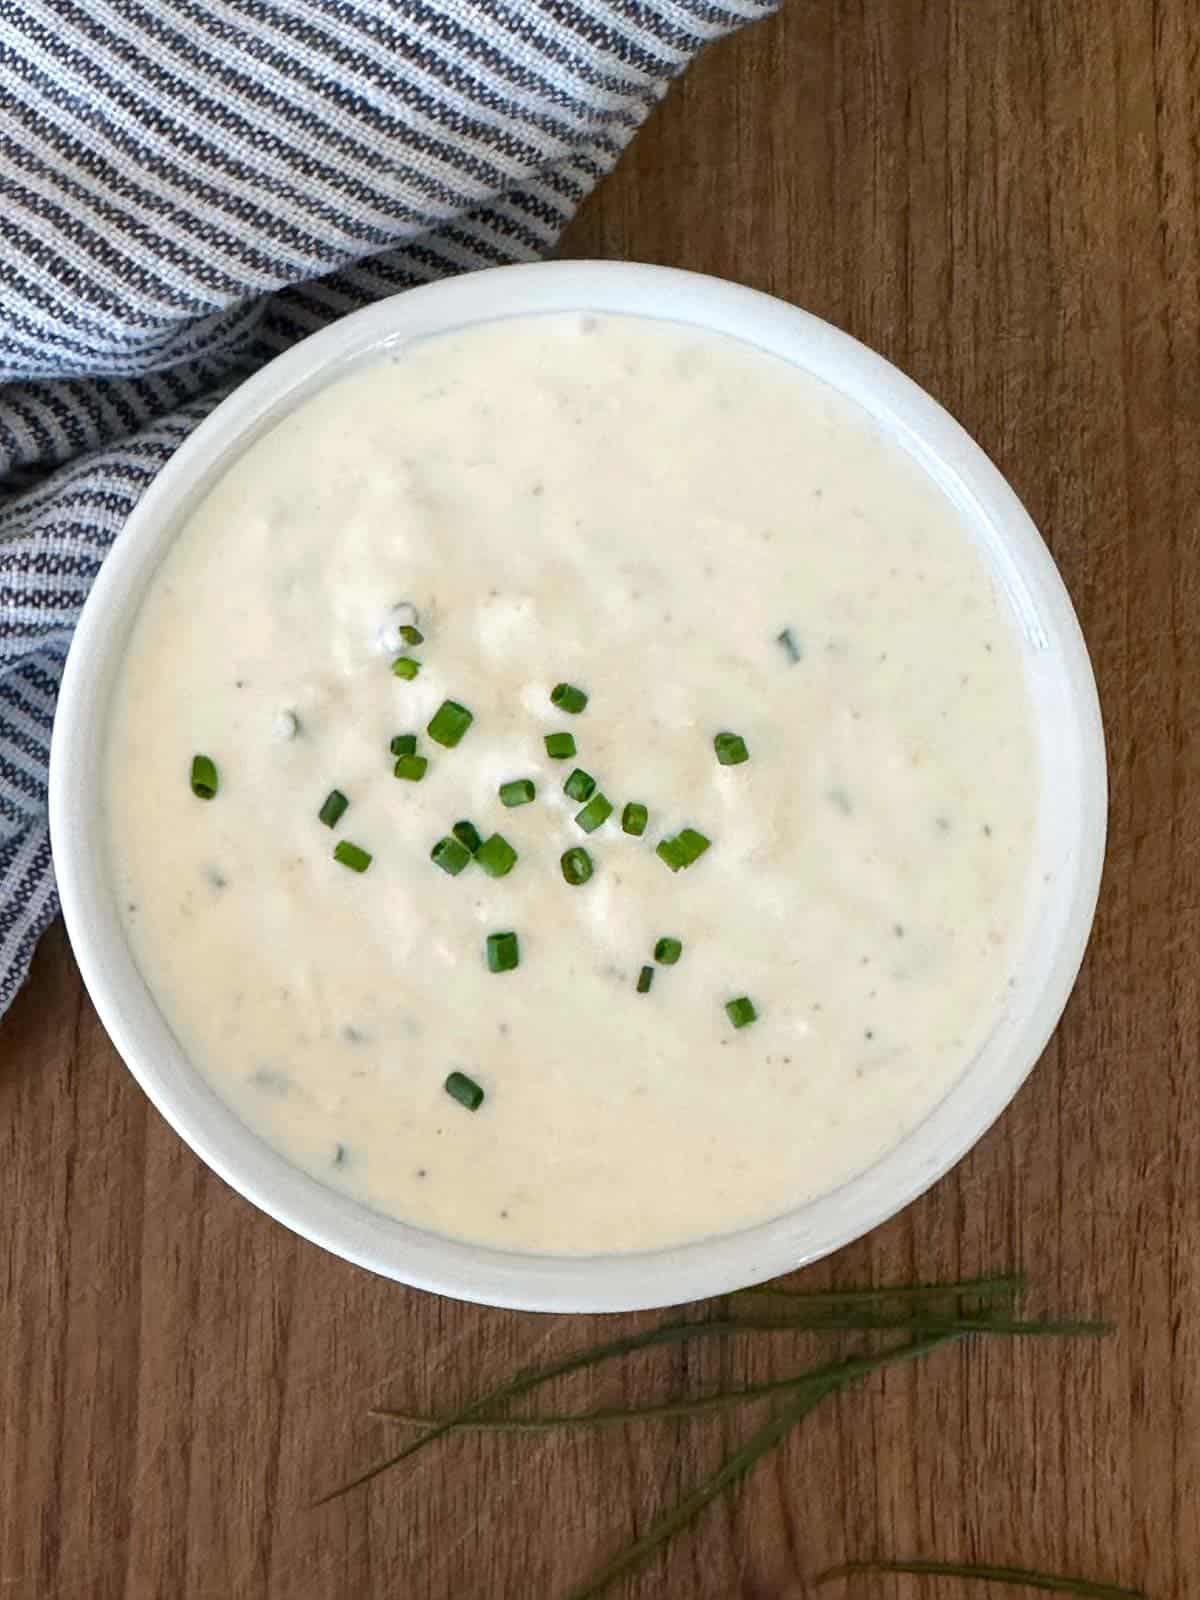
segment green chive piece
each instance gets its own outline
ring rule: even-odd
[[[731,766],[746,762],[749,758],[749,752],[744,740],[740,735],[729,732],[721,732],[714,737],[714,747],[719,763],[724,766]]]
[[[588,881],[593,874],[594,869],[592,860],[587,850],[581,847],[573,847],[564,852],[560,859],[561,870],[565,881],[572,886],[578,886]]]
[[[390,752],[395,757],[416,754],[417,735],[409,733],[395,736],[390,742]]]
[[[558,732],[544,735],[544,743],[547,755],[552,759],[558,760],[573,757],[576,753],[576,743],[573,735],[568,732]]]
[[[473,714],[466,708],[453,700],[445,700],[434,715],[427,727],[429,736],[444,747],[451,748],[457,746],[473,721]]]
[[[588,704],[588,695],[577,687],[561,681],[553,689],[550,696],[551,702],[559,709],[570,714],[580,714]]]
[[[595,791],[596,785],[594,778],[589,774],[581,769],[576,768],[569,775],[563,784],[563,788],[568,797],[581,802],[587,801]]]
[[[372,862],[371,854],[347,840],[341,840],[335,847],[333,856],[336,861],[357,873],[364,873]]]
[[[413,647],[421,645],[424,641],[424,635],[417,627],[411,624],[404,624],[399,627],[399,636],[406,645]]]
[[[475,853],[475,860],[489,875],[495,878],[506,876],[512,869],[518,858],[518,853],[501,834],[495,833],[481,844]]]
[[[575,816],[575,823],[587,833],[592,833],[610,817],[614,809],[612,804],[603,793],[597,792]]]
[[[803,648],[796,639],[790,627],[785,627],[776,637],[776,641],[782,648],[791,664],[795,664],[803,659]]]
[[[678,835],[665,837],[656,848],[656,854],[675,872],[694,863],[710,846],[711,840],[696,830],[686,827]]]
[[[498,973],[513,970],[519,965],[519,946],[516,932],[506,931],[489,934],[486,939],[486,957],[489,970],[494,973]]]
[[[219,788],[219,780],[216,765],[208,755],[198,754],[193,757],[190,778],[191,790],[196,797],[207,801],[215,797]]]
[[[416,782],[421,781],[425,775],[428,767],[428,759],[419,755],[402,755],[396,762],[393,769],[395,778]]]
[[[742,996],[726,1002],[725,1007],[726,1014],[735,1029],[740,1029],[754,1022],[757,1018],[758,1013],[753,1003],[748,997]]]
[[[444,1083],[445,1092],[452,1098],[471,1112],[477,1111],[485,1098],[484,1090],[470,1077],[459,1071],[453,1071],[447,1077]]]
[[[623,831],[638,838],[644,834],[648,820],[648,809],[644,804],[637,802],[628,802],[624,807],[622,813],[621,824]]]
[[[656,848],[656,853],[670,868],[673,872],[677,872],[687,864],[686,858],[677,838],[673,836],[668,836],[659,842]]]
[[[535,797],[536,789],[532,779],[519,779],[500,784],[498,792],[500,800],[505,807],[512,808],[531,803]]]
[[[682,941],[675,937],[665,936],[658,939],[654,948],[654,959],[662,965],[673,965],[679,961],[683,948]]]
[[[451,831],[454,837],[465,846],[473,857],[477,854],[482,843],[482,837],[471,821],[464,819],[455,823]]]
[[[446,873],[452,876],[456,876],[463,871],[472,859],[472,852],[458,839],[452,836],[445,836],[436,843],[431,852],[431,860]]]
[[[420,662],[409,656],[403,655],[396,658],[392,664],[392,673],[399,678],[410,681],[416,678],[420,671]]]
[[[676,843],[683,857],[683,865],[689,866],[699,859],[710,847],[711,841],[707,836],[691,828],[683,828],[676,837]]]
[[[635,988],[639,994],[647,993],[651,988],[654,977],[654,967],[646,965],[641,968]]]
[[[332,789],[319,810],[318,817],[320,822],[331,828],[335,827],[348,808],[349,802],[345,795],[336,789]]]

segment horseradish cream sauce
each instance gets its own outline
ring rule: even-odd
[[[382,1212],[456,1237],[525,1251],[590,1252],[653,1248],[765,1220],[841,1183],[895,1145],[954,1084],[1002,1005],[1025,902],[1038,778],[1029,709],[1013,627],[953,502],[862,411],[816,378],[732,340],[644,318],[552,316],[501,321],[419,343],[329,386],[249,447],[183,527],[144,599],[115,693],[105,801],[116,892],[138,966],[186,1053],[227,1104],[293,1163]],[[430,852],[461,818],[518,851],[508,876],[440,870]],[[614,805],[611,818],[585,834],[562,784],[577,766]],[[688,826],[712,840],[699,860],[673,872],[655,847]],[[425,729],[446,698],[473,713],[461,743],[445,749]],[[429,765],[420,781],[395,777],[391,740],[409,732]],[[489,971],[485,940],[495,931],[518,934],[519,965]],[[188,784],[195,753],[216,763],[220,792],[204,802]],[[587,849],[593,876],[572,886],[559,861],[572,846]],[[722,731],[743,739],[749,759],[723,766],[713,746]],[[456,1071],[485,1093],[473,1112],[444,1088]],[[559,681],[588,694],[577,715],[550,702]],[[507,809],[498,786],[525,778],[534,801]],[[627,801],[647,806],[644,837],[621,830]],[[575,758],[549,759],[544,735],[573,734]],[[333,858],[340,840],[371,855],[364,873]],[[331,829],[317,815],[335,788],[349,804]],[[735,1028],[726,1003],[749,999],[755,1019]],[[673,966],[653,957],[661,937],[683,943]],[[415,678],[393,674],[399,654],[419,662]]]

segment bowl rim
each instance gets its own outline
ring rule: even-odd
[[[716,277],[624,261],[557,261],[488,269],[406,290],[337,321],[295,345],[233,391],[190,435],[146,490],[106,558],[82,613],[67,660],[52,738],[48,811],[63,916],[86,989],[116,1049],[155,1107],[204,1162],[244,1197],[292,1230],[346,1260],[402,1283],[477,1303],[523,1310],[613,1312],[667,1306],[730,1291],[799,1268],[860,1237],[909,1204],[949,1170],[996,1120],[1033,1069],[1065,1006],[1086,948],[1099,890],[1106,830],[1107,786],[1103,733],[1095,681],[1078,621],[1052,558],[1020,501],[988,457],[937,402],[880,356],[832,325],[784,301]],[[426,336],[483,321],[555,311],[646,316],[732,336],[814,372],[862,404],[928,469],[1002,554],[1001,584],[1020,597],[1027,645],[1053,675],[1066,717],[1054,730],[1057,885],[1050,940],[1025,965],[1029,976],[959,1079],[916,1127],[865,1171],[780,1217],[681,1245],[630,1254],[557,1256],[503,1251],[438,1235],[377,1213],[294,1167],[239,1120],[187,1061],[158,1011],[125,943],[108,886],[101,808],[92,802],[112,679],[146,584],[192,501],[245,444],[300,402],[362,361]]]

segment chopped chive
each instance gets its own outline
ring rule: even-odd
[[[742,996],[726,1002],[725,1007],[726,1014],[735,1029],[740,1029],[754,1022],[757,1018],[758,1013],[753,1003],[748,997]]]
[[[424,635],[417,627],[411,624],[403,624],[398,629],[401,640],[407,645],[413,647],[421,645],[424,641]]]
[[[629,802],[623,807],[621,822],[622,830],[628,834],[639,837],[644,834],[648,819],[648,809],[644,804],[637,802]]]
[[[320,822],[331,828],[335,827],[348,808],[349,802],[346,796],[336,789],[332,789],[319,810],[318,817]]]
[[[673,965],[678,962],[683,950],[682,942],[675,937],[665,936],[658,939],[654,947],[654,959],[662,965]]]
[[[466,847],[472,856],[478,854],[482,841],[481,836],[473,823],[465,819],[459,821],[454,824],[451,831],[454,837]]]
[[[603,793],[597,792],[575,816],[575,823],[587,833],[592,833],[610,817],[614,808],[612,804]]]
[[[709,849],[711,841],[707,836],[691,828],[683,828],[676,837],[676,843],[683,856],[683,865],[689,866],[697,860]]]
[[[588,704],[588,695],[577,687],[561,681],[552,690],[550,700],[557,708],[570,714],[580,714]]]
[[[719,764],[726,766],[736,765],[746,762],[749,758],[749,752],[744,740],[740,735],[729,732],[721,732],[714,737],[714,748]]]
[[[519,948],[517,934],[511,931],[490,933],[485,940],[487,965],[491,972],[498,973],[513,970],[520,964]]]
[[[518,858],[518,853],[501,834],[495,833],[481,844],[475,853],[475,860],[491,877],[498,878],[508,875]]]
[[[429,736],[444,747],[451,748],[457,746],[473,721],[473,714],[466,708],[460,704],[451,700],[445,700],[434,715],[427,727]]]
[[[420,662],[409,656],[403,655],[396,658],[392,664],[392,673],[399,678],[410,681],[416,678],[420,671]]]
[[[677,872],[688,863],[676,837],[668,836],[659,842],[656,848],[656,853],[670,868],[673,872]]]
[[[646,965],[641,968],[636,985],[636,989],[639,994],[649,993],[654,977],[654,967]]]
[[[192,792],[196,797],[207,801],[215,797],[219,788],[219,780],[216,765],[209,756],[198,754],[193,757],[191,766],[190,783]]]
[[[477,1111],[485,1097],[483,1089],[470,1077],[459,1071],[453,1071],[447,1077],[444,1083],[445,1092],[452,1098],[471,1112]]]
[[[436,843],[431,852],[431,860],[447,874],[455,876],[462,872],[472,859],[472,852],[458,839],[452,836],[445,836]]]
[[[500,800],[505,807],[512,808],[531,803],[535,797],[536,791],[534,783],[528,779],[518,779],[501,784],[498,791]]]
[[[415,733],[396,735],[390,742],[390,752],[395,757],[415,754],[417,741]]]
[[[371,854],[347,840],[341,840],[335,847],[333,856],[336,861],[357,873],[364,873],[372,862]]]
[[[578,886],[588,881],[593,874],[594,868],[591,858],[587,850],[581,847],[573,847],[564,852],[560,859],[561,870],[565,881],[572,886]]]
[[[781,646],[788,658],[790,664],[797,664],[803,657],[803,651],[801,646],[795,638],[790,627],[785,627],[776,637],[776,642]]]
[[[422,780],[428,768],[428,759],[419,755],[401,755],[394,765],[394,776],[399,779],[417,782]]]
[[[558,732],[544,735],[544,743],[547,755],[552,759],[566,759],[572,757],[576,754],[576,743],[573,735],[568,732]]]
[[[587,801],[595,791],[596,784],[591,775],[581,769],[575,768],[564,782],[563,788],[568,797],[581,802]]]
[[[691,828],[684,828],[678,835],[665,837],[656,848],[656,854],[675,872],[694,863],[710,846],[711,842],[705,835]]]

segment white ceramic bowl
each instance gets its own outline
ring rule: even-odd
[[[999,1115],[1029,1073],[1057,1021],[1078,971],[1095,907],[1105,836],[1106,784],[1103,738],[1094,681],[1076,618],[1049,554],[1022,506],[984,454],[934,401],[879,357],[829,325],[786,304],[721,280],[635,264],[567,262],[490,270],[423,287],[374,305],[307,339],[242,386],[201,425],[154,481],[114,546],[85,607],[66,668],[51,751],[50,816],[59,888],[70,938],[89,993],[116,1047],[154,1104],[204,1161],[248,1199],[302,1235],[353,1262],[412,1285],[483,1303],[559,1311],[611,1311],[673,1304],[752,1284],[809,1262],[858,1237],[914,1199],[958,1160]],[[103,819],[97,806],[110,693],[134,615],[171,540],[207,488],[251,441],[315,391],[386,349],[468,324],[504,316],[568,310],[639,314],[695,325],[739,338],[814,373],[857,401],[913,455],[958,505],[1007,602],[1020,643],[1038,731],[1042,777],[1036,859],[1016,985],[983,1044],[951,1091],[900,1145],[839,1189],[772,1221],[676,1248],[619,1256],[564,1257],[511,1253],[449,1240],[380,1215],[294,1168],[239,1121],[187,1061],[126,948],[108,877]]]

